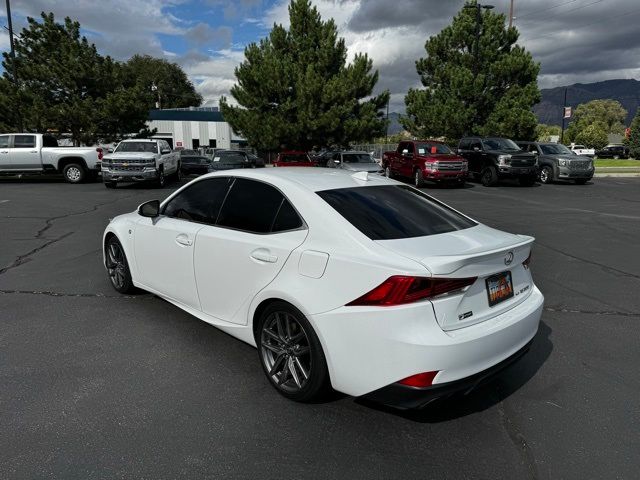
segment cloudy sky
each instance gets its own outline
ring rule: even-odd
[[[243,58],[244,46],[267,35],[273,23],[288,24],[287,0],[11,0],[14,27],[18,32],[25,23],[26,16],[38,16],[41,11],[52,11],[59,19],[69,16],[80,21],[84,33],[102,52],[118,59],[126,59],[136,53],[162,56],[178,63],[184,68],[209,105],[216,105],[220,94],[227,94],[234,81],[233,69]],[[580,82],[584,83],[616,78],[640,78],[640,0],[515,0],[515,24],[520,30],[520,41],[541,65],[540,87],[545,88]],[[388,88],[392,92],[391,111],[404,111],[404,94],[408,89],[419,84],[414,62],[423,55],[425,40],[446,26],[465,0],[313,0],[324,18],[334,17],[351,55],[359,51],[369,54],[380,74],[378,89]],[[5,28],[0,28],[0,51],[9,49],[8,35]],[[508,15],[509,0],[493,0],[495,9]],[[5,4],[3,0],[0,5],[0,25],[7,26]]]

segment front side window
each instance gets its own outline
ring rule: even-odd
[[[336,189],[317,192],[317,194],[351,224],[372,240],[386,240],[410,238],[432,235],[465,229],[478,224],[460,214],[429,196],[408,186],[385,185]]]
[[[162,213],[167,216],[205,224],[214,225],[232,180],[227,177],[221,177],[202,180],[196,182],[170,199],[164,207]]]
[[[115,151],[116,153],[125,152],[129,153],[133,152],[148,153],[152,153],[156,154],[158,149],[156,142],[121,142],[118,146]]]
[[[282,154],[280,157],[279,161],[282,162],[287,163],[306,162],[310,162],[310,160],[307,154],[302,153],[300,154]]]
[[[299,228],[303,223],[293,208],[280,192],[272,186],[262,182],[241,178],[236,178],[220,212],[217,224],[222,227],[226,227],[253,233],[267,233],[294,229]]]
[[[33,135],[15,135],[14,140],[14,148],[34,148],[36,145],[36,137]]]
[[[568,155],[573,153],[568,149],[565,145],[559,144],[541,144],[540,147],[543,154],[548,155]]]
[[[516,151],[521,150],[516,143],[509,139],[501,138],[490,138],[482,140],[487,150]]]

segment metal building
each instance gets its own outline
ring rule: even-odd
[[[245,147],[248,142],[234,133],[228,123],[224,122],[222,114],[217,107],[191,107],[185,108],[154,110],[149,111],[149,120],[148,125],[149,129],[156,129],[156,133],[152,137],[167,140],[173,148],[197,149],[198,147],[233,148]]]

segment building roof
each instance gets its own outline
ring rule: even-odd
[[[213,122],[224,122],[221,112],[210,109],[197,109],[173,109],[151,110],[149,112],[149,120],[190,121]]]

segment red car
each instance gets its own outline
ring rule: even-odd
[[[316,166],[316,162],[312,161],[309,156],[306,152],[298,151],[285,151],[279,153],[273,165],[275,167],[312,167]]]
[[[412,178],[416,187],[422,187],[426,181],[454,183],[460,186],[464,185],[468,175],[468,164],[467,160],[453,152],[445,143],[431,140],[413,140],[400,142],[396,151],[392,151],[383,153],[382,164],[387,177],[398,176]]]

